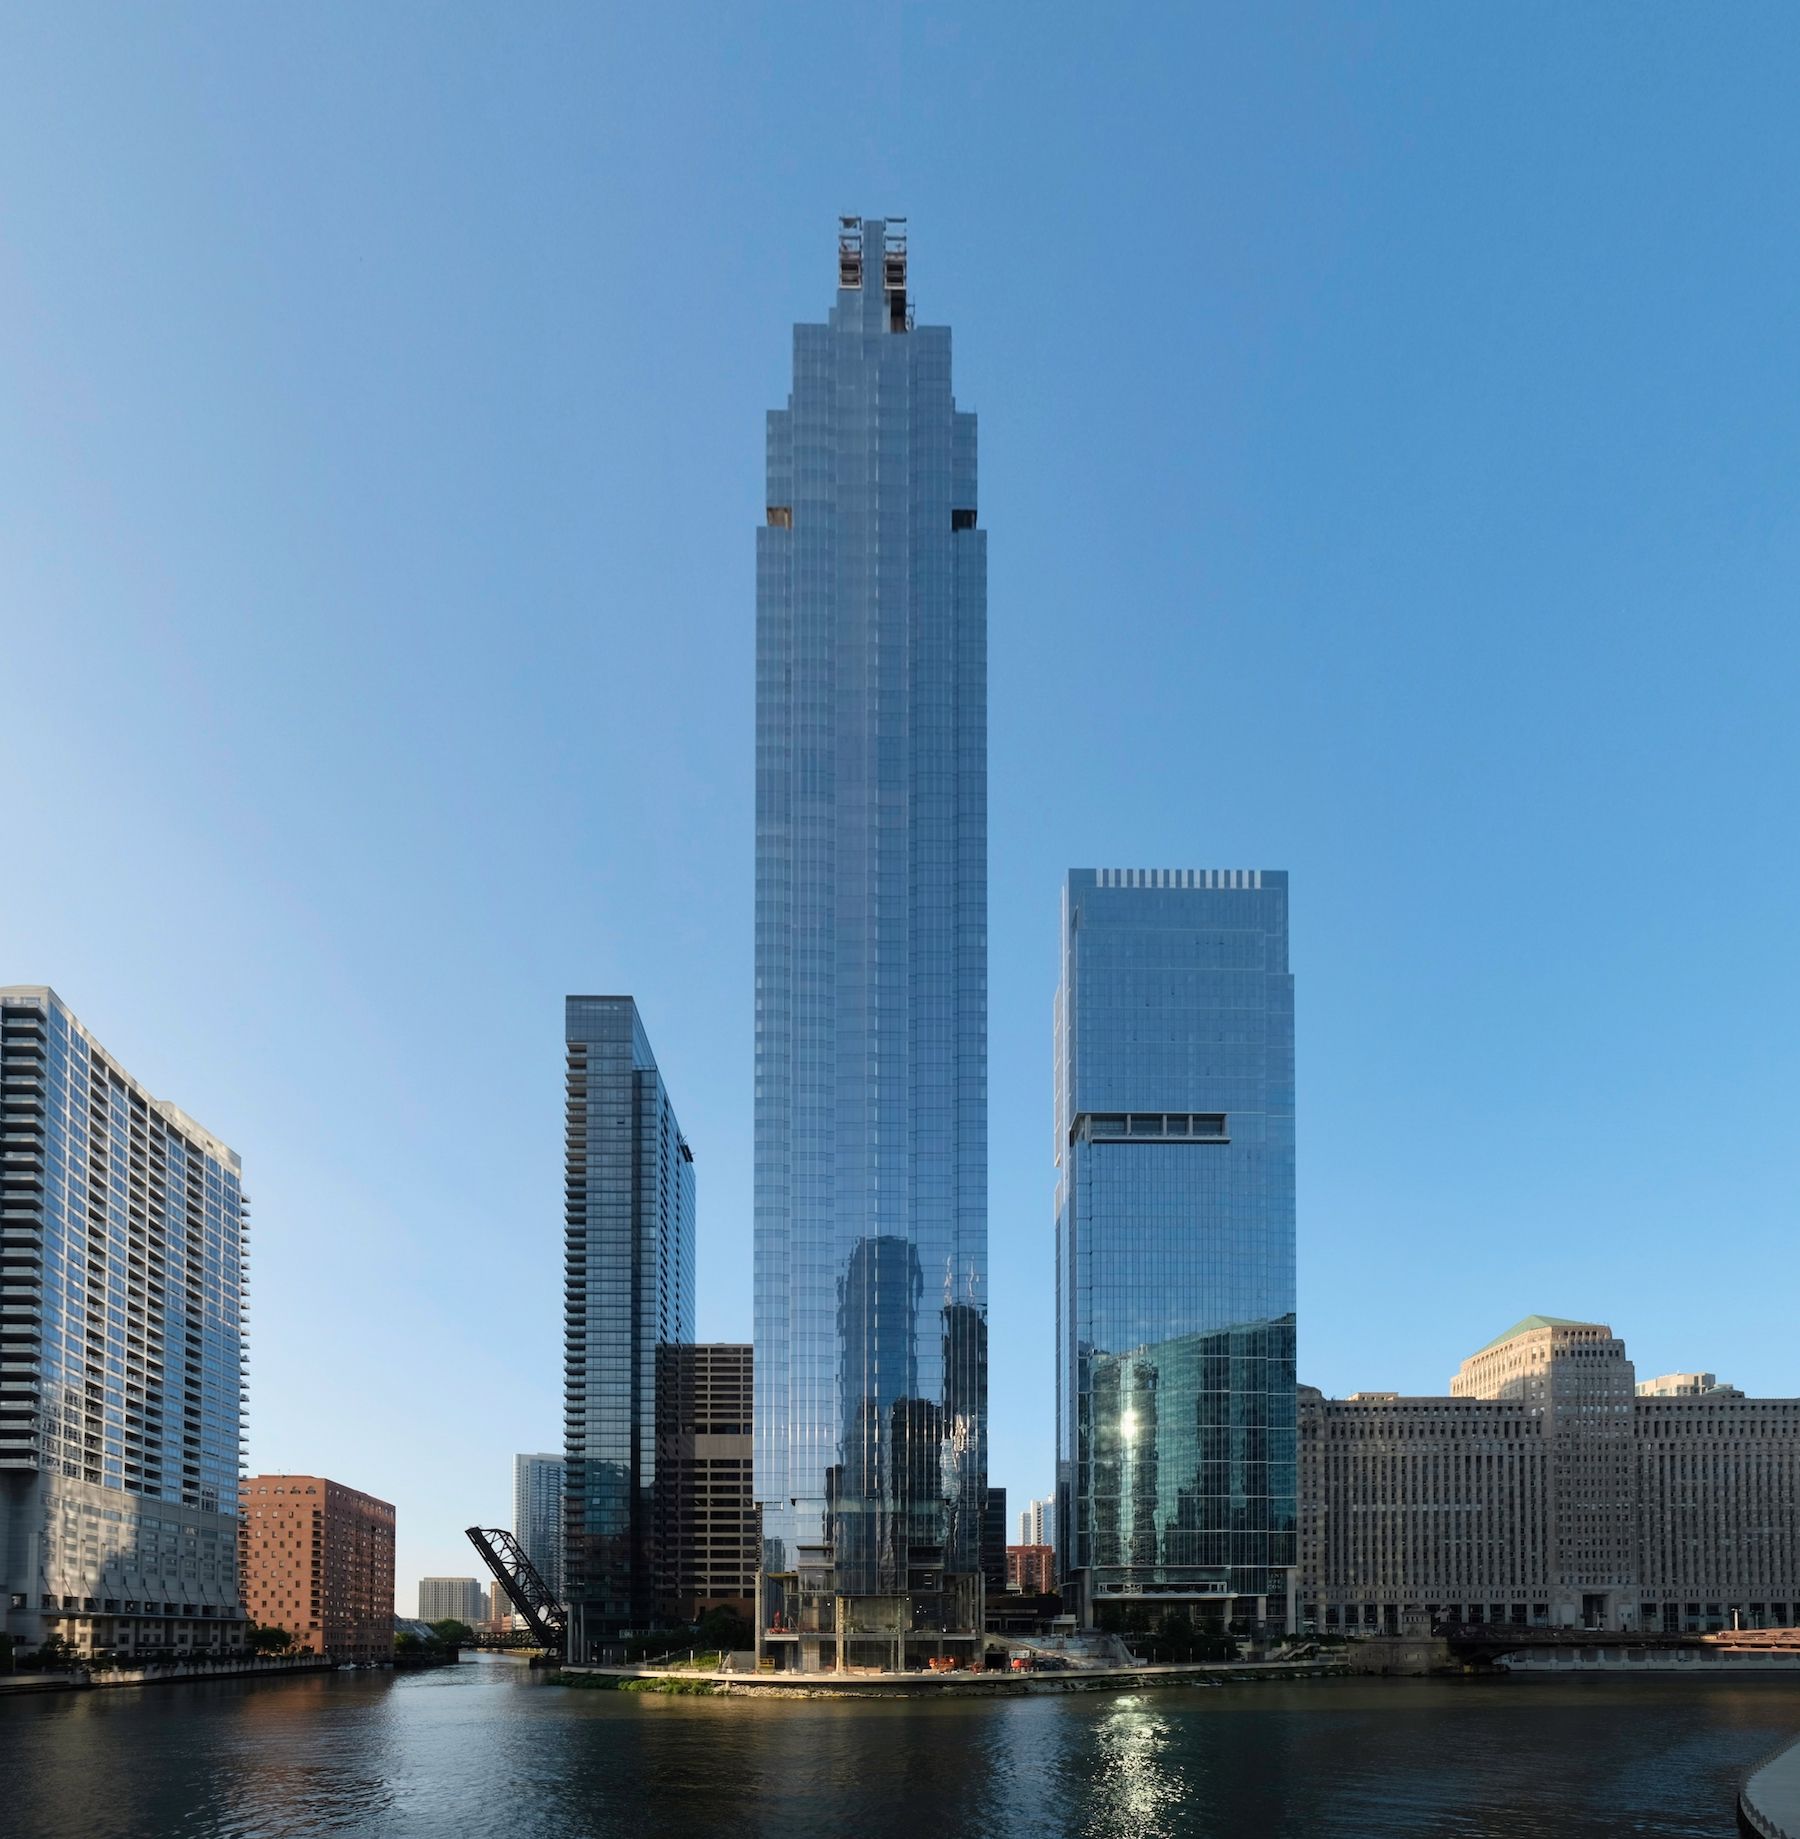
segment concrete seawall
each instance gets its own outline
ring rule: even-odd
[[[1796,1738],[1751,1772],[1740,1790],[1737,1810],[1740,1829],[1756,1839],[1800,1839],[1800,1738]]]
[[[56,1674],[17,1674],[0,1680],[0,1697],[50,1691],[79,1691],[171,1683],[196,1683],[233,1678],[282,1676],[334,1670],[335,1662],[314,1656],[251,1658],[225,1666],[178,1662],[152,1663],[141,1667],[78,1669]]]
[[[565,1682],[615,1686],[621,1689],[728,1696],[787,1698],[993,1697],[1194,1687],[1265,1680],[1341,1676],[1349,1670],[1339,1661],[1209,1663],[1071,1668],[1065,1671],[849,1674],[782,1672],[769,1674],[594,1667],[562,1669],[558,1677]]]

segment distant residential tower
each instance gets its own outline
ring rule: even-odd
[[[569,996],[565,1006],[565,1437],[563,1573],[570,1659],[587,1661],[612,1637],[657,1625],[655,1533],[658,1349],[694,1340],[694,1165],[632,997]]]

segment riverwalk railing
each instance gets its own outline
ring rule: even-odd
[[[1788,1741],[1748,1773],[1739,1792],[1738,1811],[1742,1826],[1760,1839],[1800,1839],[1800,1737]]]

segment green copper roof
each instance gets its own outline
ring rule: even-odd
[[[1568,1318],[1562,1318],[1532,1313],[1477,1350],[1477,1354],[1485,1352],[1527,1332],[1553,1327],[1593,1326],[1597,1325]]]

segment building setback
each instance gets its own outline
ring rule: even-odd
[[[245,1635],[238,1558],[247,1211],[238,1156],[174,1105],[153,1096],[101,1047],[51,989],[40,985],[0,988],[0,1522],[0,1627],[28,1646],[54,1634],[81,1649],[206,1651],[237,1647]]]
[[[481,1580],[473,1577],[434,1576],[421,1578],[418,1587],[418,1618],[430,1624],[445,1619],[459,1620],[472,1627],[486,1618],[489,1601],[488,1592]]]
[[[952,398],[950,330],[913,324],[904,223],[847,218],[840,224],[837,297],[827,323],[795,326],[791,395],[767,420],[766,525],[756,533],[755,1211],[756,1489],[763,1522],[762,1646],[779,1667],[877,1663],[981,1638],[981,1525],[986,1491],[986,540],[977,520],[976,423]]]
[[[745,1344],[666,1344],[658,1350],[657,1555],[659,1609],[666,1621],[693,1622],[713,1608],[725,1607],[748,1618],[753,1611],[758,1540],[752,1474],[753,1349]]]
[[[1066,1606],[1085,1622],[1105,1623],[1174,1606],[1232,1625],[1276,1628],[1288,1622],[1295,1549],[1295,1252],[1293,982],[1288,967],[1287,875],[1271,870],[1115,869],[1070,871],[1064,896],[1062,977],[1055,1007],[1058,1339],[1056,1550]]]
[[[294,1637],[293,1650],[362,1663],[388,1663],[393,1654],[395,1512],[394,1505],[320,1476],[261,1474],[243,1482],[242,1554],[245,1603],[250,1620],[263,1626],[284,1628]]]
[[[514,1455],[514,1536],[557,1601],[563,1601],[564,1585],[562,1554],[564,1535],[564,1461],[561,1455],[541,1452]],[[511,1615],[510,1600],[500,1591],[508,1606],[494,1613]]]
[[[593,1660],[607,1641],[628,1631],[650,1629],[657,1621],[655,1537],[658,1349],[693,1342],[695,1183],[692,1152],[683,1136],[632,997],[568,996],[565,1006],[566,1093],[564,1578],[570,1660]]]
[[[1733,1387],[1640,1393],[1623,1343],[1604,1325],[1531,1315],[1463,1362],[1446,1398],[1363,1392],[1339,1401],[1302,1388],[1300,1615],[1306,1628],[1397,1632],[1410,1618],[1672,1632],[1730,1626],[1786,1626],[1800,1616],[1800,1399],[1747,1399]]]

